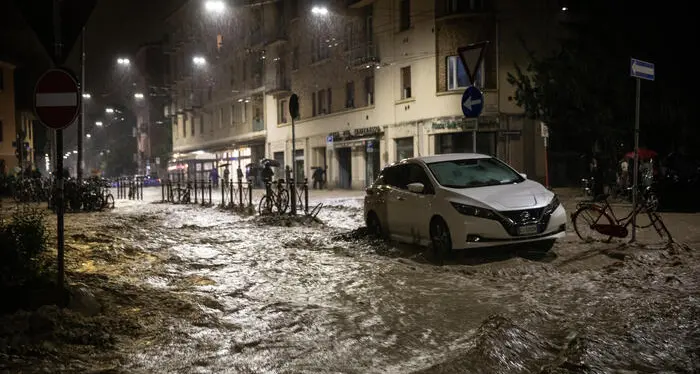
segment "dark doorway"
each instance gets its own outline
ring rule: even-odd
[[[339,179],[338,186],[339,188],[350,189],[352,186],[351,182],[352,178],[351,169],[352,165],[351,161],[351,157],[352,153],[351,148],[337,148],[337,154],[339,169]]]

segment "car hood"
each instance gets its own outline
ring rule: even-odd
[[[539,183],[529,180],[523,182],[514,184],[458,189],[452,188],[445,188],[455,201],[465,200],[467,204],[485,205],[495,210],[502,211],[536,208],[546,206],[553,199],[554,194]]]

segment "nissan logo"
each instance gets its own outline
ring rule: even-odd
[[[525,211],[520,214],[520,218],[521,222],[525,222],[530,220],[531,218],[531,216],[529,212],[527,211]]]

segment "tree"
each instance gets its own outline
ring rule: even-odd
[[[656,13],[646,17],[631,13],[625,2],[608,2],[599,0],[577,2],[565,22],[561,22],[561,34],[565,35],[556,51],[543,57],[529,50],[529,62],[524,68],[519,66],[507,78],[516,89],[515,99],[530,118],[542,120],[550,126],[553,150],[565,150],[588,154],[595,148],[611,157],[619,157],[622,150],[632,150],[635,102],[635,81],[629,75],[630,56],[655,62],[658,69],[668,63],[664,80],[642,83],[643,102],[641,120],[643,129],[641,142],[660,150],[674,142],[688,141],[688,137],[679,136],[681,127],[689,125],[688,108],[680,104],[687,96],[679,87],[688,86],[672,71],[677,59],[667,47],[669,35],[660,36],[668,27]],[[675,126],[675,131],[668,131],[669,126]]]

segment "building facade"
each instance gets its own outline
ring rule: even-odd
[[[207,51],[189,50],[184,56],[200,53],[208,58],[206,79],[202,80],[203,70],[190,66],[192,73],[177,84],[179,104],[172,109],[178,120],[172,127],[176,156],[198,158],[211,163],[198,167],[202,170],[250,155],[246,161],[255,162],[264,157],[297,169],[296,179],[310,177],[316,167],[326,168],[328,186],[340,188],[363,188],[372,183],[383,166],[407,157],[456,152],[472,152],[475,136],[477,152],[498,156],[534,179],[544,179],[544,143],[537,123],[524,117],[522,109],[515,104],[514,89],[506,80],[517,64],[527,66],[528,53],[522,41],[532,50],[542,50],[553,46],[561,6],[549,0],[524,3],[516,0],[339,0],[327,2],[323,9],[315,8],[313,1],[251,2],[235,12],[244,19],[235,22],[233,36],[217,33]],[[472,82],[484,92],[484,110],[478,120],[464,120],[461,108],[461,96],[470,82],[457,54],[458,47],[489,40],[483,63]],[[300,117],[295,120],[295,143],[293,148],[288,104],[292,92],[299,96]],[[225,42],[232,36],[237,41],[233,46]],[[188,65],[187,56],[174,59]]]
[[[6,62],[0,61],[0,173],[13,173],[17,167],[24,169],[29,166],[34,166],[34,117],[32,113],[28,111],[18,111],[15,98],[15,66]]]

